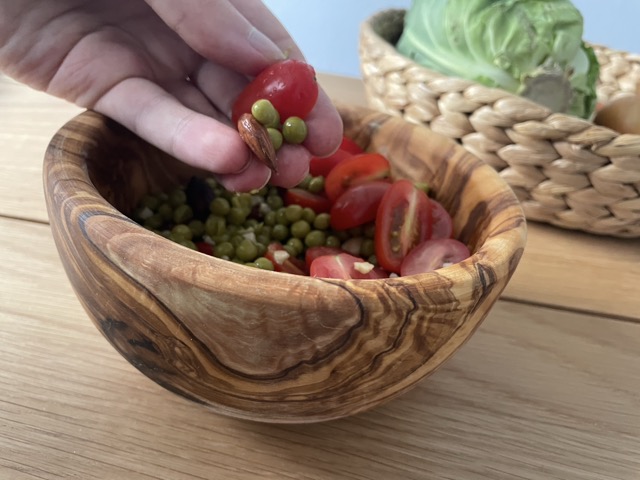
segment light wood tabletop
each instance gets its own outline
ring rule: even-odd
[[[5,272],[0,277],[0,480],[77,478],[82,479],[480,479],[585,480],[640,479],[640,241],[599,237],[530,222],[526,252],[511,283],[478,331],[444,366],[410,392],[378,409],[341,420],[309,425],[267,425],[221,417],[156,385],[118,355],[92,324],[71,290],[51,237],[42,189],[42,159],[47,143],[61,125],[81,110],[0,76],[0,227],[3,237],[0,259]],[[365,104],[360,80],[321,75],[319,80],[337,102]]]

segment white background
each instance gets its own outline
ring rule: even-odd
[[[331,73],[356,77],[360,77],[358,54],[358,36],[360,24],[373,13],[390,8],[408,8],[411,0],[264,0],[264,2],[280,20],[301,48],[307,59],[319,72]],[[584,39],[590,42],[605,45],[612,48],[640,54],[640,33],[638,26],[640,19],[640,0],[573,0],[573,4],[579,9],[584,18]]]

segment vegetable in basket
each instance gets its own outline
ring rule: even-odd
[[[594,52],[583,40],[583,16],[569,0],[414,0],[405,16],[404,29],[396,47],[399,52],[425,67],[448,76],[468,79],[490,87],[496,87],[530,99],[547,107],[556,112],[566,113],[584,118],[591,118],[596,106],[596,85],[599,74],[599,64]]]

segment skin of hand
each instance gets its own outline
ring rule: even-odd
[[[326,156],[336,150],[342,138],[342,121],[326,93],[321,90],[315,107],[306,120],[311,133],[302,145],[285,145],[278,153],[278,174],[274,174],[253,156],[229,120],[233,101],[252,78],[271,63],[287,58],[305,59],[287,32],[260,0],[0,0],[0,71],[22,83],[111,117],[150,143],[188,164],[211,171],[229,190],[244,191],[259,188],[267,183],[285,187],[295,186],[307,173],[310,156]]]

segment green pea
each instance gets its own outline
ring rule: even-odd
[[[229,213],[230,207],[230,203],[227,199],[220,197],[216,197],[210,202],[209,209],[212,214],[220,216],[225,216]]]
[[[259,256],[263,256],[266,254],[267,250],[267,243],[264,243],[256,241],[255,243],[257,250],[257,255]]]
[[[267,127],[277,127],[280,122],[280,116],[277,110],[269,100],[265,99],[260,99],[253,103],[251,109],[251,113],[258,122]]]
[[[226,222],[225,218],[221,216],[212,214],[207,219],[205,222],[204,227],[206,234],[213,238],[219,236],[225,232]]]
[[[289,235],[289,228],[285,225],[279,224],[277,224],[273,226],[271,234],[272,238],[279,241],[285,240]]]
[[[169,198],[169,202],[171,206],[176,207],[185,204],[187,200],[186,192],[181,189],[175,189],[170,193]]]
[[[230,242],[237,250],[237,248],[245,239],[245,237],[241,235],[237,234],[235,235],[234,235],[230,238]]]
[[[193,218],[193,211],[191,206],[187,204],[179,204],[174,210],[173,215],[173,219],[175,223],[186,223]]]
[[[148,218],[144,221],[143,226],[148,229],[157,229],[161,228],[164,222],[164,219],[160,214],[156,213],[158,214],[154,214]]]
[[[375,224],[373,223],[369,223],[363,226],[363,233],[364,237],[369,238],[374,238],[375,232]]]
[[[258,250],[255,244],[251,240],[247,239],[243,239],[243,240],[236,248],[236,256],[240,259],[244,261],[252,261],[256,259],[258,255]]]
[[[296,238],[301,239],[305,238],[309,234],[311,230],[310,224],[304,220],[298,220],[291,225],[290,228],[291,235]]]
[[[286,119],[282,126],[282,132],[284,139],[287,143],[294,144],[300,144],[306,139],[308,131],[306,123],[299,117],[294,116]]]
[[[315,220],[316,216],[316,212],[312,209],[308,207],[304,207],[302,215],[302,219],[306,221],[310,224],[313,224]]]
[[[301,239],[300,238],[292,237],[286,242],[285,246],[288,246],[292,248],[294,252],[294,256],[298,256],[302,253],[304,249],[304,245]]]
[[[356,226],[358,227],[354,227],[347,230],[348,234],[352,237],[362,237],[363,235],[363,228],[360,226]]]
[[[313,177],[309,174],[307,174],[304,178],[298,185],[298,187],[303,189],[308,190],[308,187],[310,182]]]
[[[274,270],[274,266],[272,262],[268,259],[264,257],[259,257],[254,261],[255,266],[259,268],[265,270],[272,271]]]
[[[197,247],[193,241],[184,239],[177,242],[178,243],[183,246],[184,246],[193,250],[197,250]]]
[[[259,243],[263,245],[267,245],[269,244],[271,239],[270,235],[263,233],[256,235],[256,242]]]
[[[160,203],[160,199],[156,196],[150,195],[145,195],[142,199],[140,203],[143,206],[155,211],[159,207]]]
[[[277,192],[274,194],[270,193],[266,198],[266,202],[269,207],[273,210],[277,210],[283,206],[283,200],[281,196]]]
[[[194,237],[192,231],[187,224],[176,224],[171,230],[172,237],[186,240],[190,240]]]
[[[265,214],[263,221],[265,226],[273,226],[277,223],[276,212],[274,211],[270,211]]]
[[[285,208],[285,216],[290,223],[296,222],[302,218],[303,211],[303,207],[299,205],[292,204]]]
[[[250,211],[244,209],[240,207],[231,207],[228,215],[227,216],[227,220],[230,224],[235,225],[240,225],[244,222],[246,218]]]
[[[162,203],[158,208],[157,213],[162,216],[163,220],[169,220],[173,218],[173,207],[168,203]]]
[[[266,128],[273,146],[276,151],[280,149],[283,143],[283,135],[278,129],[269,127],[270,128]]]
[[[327,230],[330,226],[330,220],[331,222],[330,214],[328,213],[322,213],[318,214],[313,222],[313,225],[315,229],[323,230]]]
[[[374,255],[375,251],[374,243],[373,239],[369,238],[364,238],[360,247],[360,255],[364,258]]]
[[[231,198],[231,207],[237,207],[242,208],[249,211],[252,207],[252,196],[247,193],[239,193]]]
[[[215,244],[219,244],[225,242],[230,242],[231,237],[228,233],[224,233],[216,236],[215,237],[211,237],[214,243]]]
[[[339,238],[337,236],[333,235],[328,235],[326,238],[325,244],[326,246],[339,248],[341,246],[341,242]]]
[[[320,230],[311,230],[305,237],[304,243],[308,247],[321,246],[325,244],[326,240],[326,233]]]
[[[217,243],[214,247],[214,256],[221,258],[228,258],[230,259],[234,257],[235,253],[235,249],[233,245],[229,242],[223,242]]]
[[[193,235],[193,237],[200,237],[205,233],[204,224],[201,220],[196,219],[192,219],[188,224],[188,226],[191,231]]]
[[[313,193],[319,193],[323,191],[325,186],[325,180],[323,176],[316,176],[318,177],[313,177],[310,181],[308,186],[308,190]]]
[[[276,211],[276,222],[279,224],[286,225],[284,226],[289,225],[289,221],[286,214],[286,209],[283,207]]]

